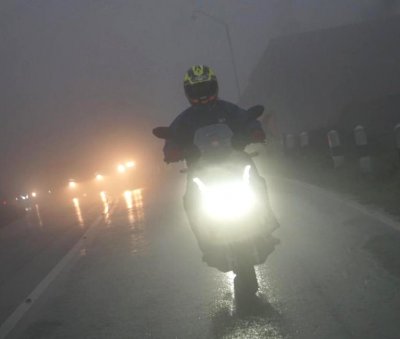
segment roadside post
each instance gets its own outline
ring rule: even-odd
[[[300,147],[303,153],[307,151],[309,147],[309,136],[308,132],[304,131],[300,134]]]
[[[334,169],[339,168],[343,166],[344,162],[343,148],[341,142],[339,134],[336,130],[331,130],[327,134],[331,157],[332,157],[333,165]]]
[[[284,143],[285,151],[286,155],[292,156],[295,152],[296,145],[295,136],[292,134],[286,134],[284,138]]]
[[[372,173],[372,164],[368,142],[367,135],[364,127],[360,125],[359,125],[355,127],[354,132],[354,136],[358,154],[359,160],[359,165],[361,172],[365,174],[369,174]]]

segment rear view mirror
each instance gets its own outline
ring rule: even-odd
[[[264,106],[260,105],[257,105],[250,107],[247,111],[249,119],[250,120],[255,120],[257,119],[263,114],[264,110]]]
[[[158,128],[154,128],[152,132],[155,137],[162,139],[171,139],[172,135],[171,131],[170,131],[169,127],[156,127]]]

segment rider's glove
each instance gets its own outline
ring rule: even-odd
[[[255,130],[251,133],[250,138],[253,143],[261,143],[265,141],[266,136],[263,130],[259,129]]]
[[[177,162],[184,159],[184,155],[183,150],[177,147],[171,147],[164,151],[164,160],[166,163]]]

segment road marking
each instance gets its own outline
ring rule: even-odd
[[[391,227],[396,231],[400,231],[400,222],[397,218],[379,210],[375,207],[368,207],[357,202],[352,198],[345,195],[330,191],[326,189],[307,183],[293,179],[277,177],[269,177],[274,180],[275,179],[297,184],[302,187],[314,191],[329,197],[334,200],[338,201],[345,204],[350,207],[356,209],[362,213],[371,217]]]
[[[5,321],[0,327],[0,339],[5,339],[15,327],[22,318],[30,309],[51,284],[59,275],[74,259],[79,257],[81,251],[92,239],[97,226],[103,219],[103,215],[100,215],[88,228],[78,241],[58,263],[25,299]],[[118,200],[111,209],[110,214],[111,216],[113,214],[118,204]]]

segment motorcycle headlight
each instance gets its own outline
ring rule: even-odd
[[[194,178],[193,180],[197,185],[201,192],[202,196],[202,206],[205,212],[209,216],[219,220],[233,220],[245,216],[251,211],[255,204],[256,200],[255,195],[249,184],[248,175],[250,168],[248,165],[245,169],[242,181],[224,182],[210,186],[205,185],[199,178]]]

